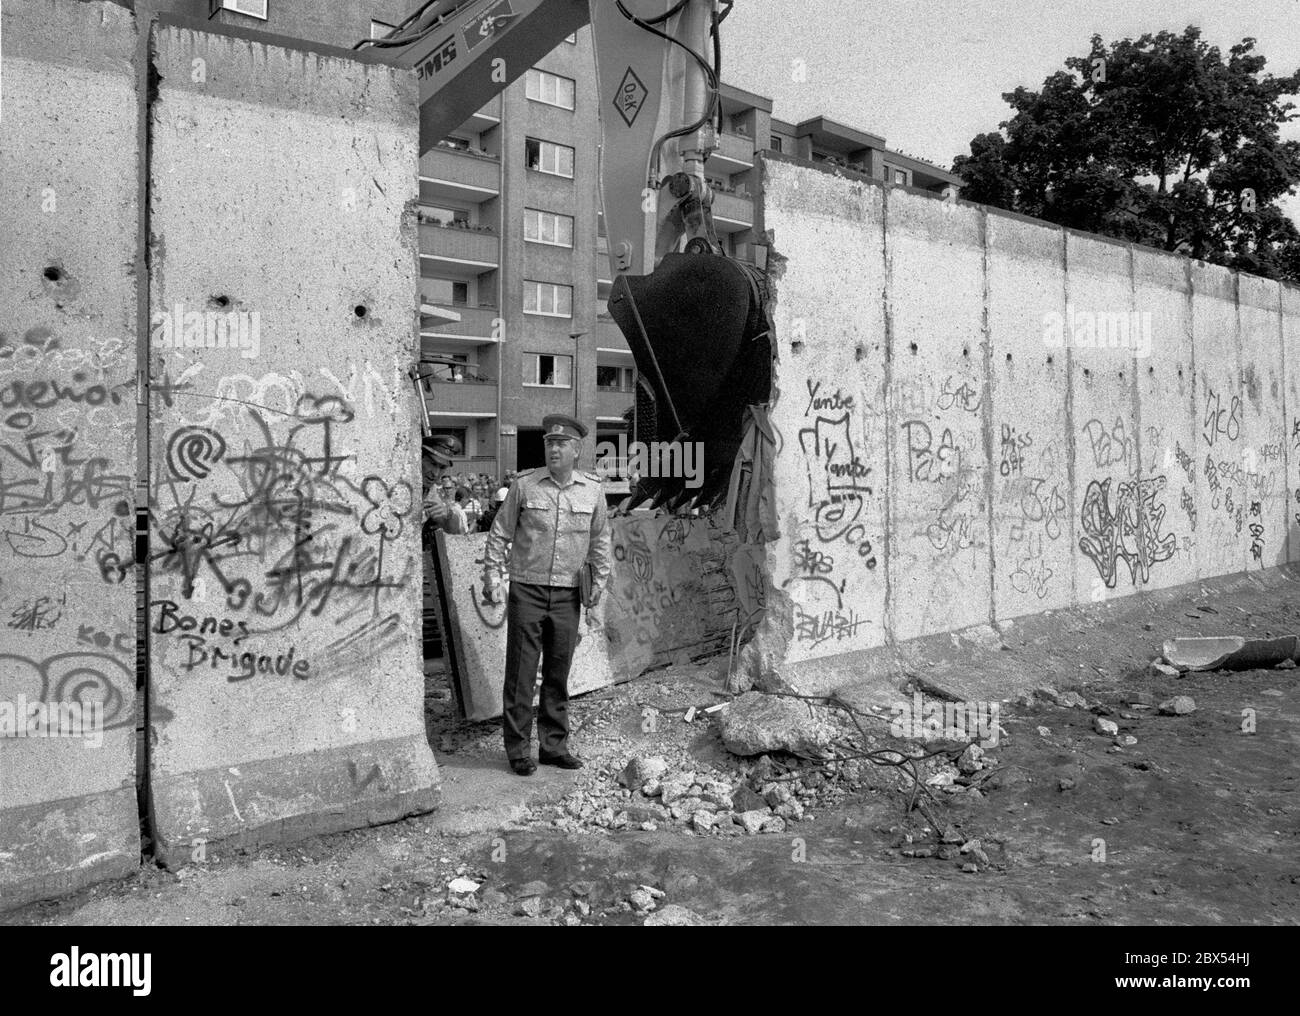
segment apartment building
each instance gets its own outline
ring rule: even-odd
[[[604,308],[612,283],[600,207],[598,91],[590,30],[581,28],[422,157],[419,164],[421,381],[430,428],[459,439],[465,453],[454,469],[493,474],[541,465],[544,457],[540,421],[547,413],[566,412],[584,421],[598,442],[627,430],[637,380],[627,342]],[[794,125],[772,117],[771,99],[724,84],[721,96],[723,130],[706,168],[714,193],[714,223],[729,255],[763,265],[760,185],[755,153],[767,149],[865,174],[892,184],[938,191],[961,180],[937,166],[889,149],[882,138],[819,116]],[[159,0],[156,6],[199,17],[197,6],[213,19],[331,45],[350,46],[363,37],[383,37],[414,6],[409,2],[324,6],[304,0]]]

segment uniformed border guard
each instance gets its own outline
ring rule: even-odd
[[[547,466],[520,474],[513,482],[490,530],[485,553],[484,590],[489,602],[501,602],[500,577],[509,547],[508,569],[507,640],[503,698],[503,730],[506,754],[513,772],[530,776],[537,768],[530,755],[533,695],[539,655],[544,669],[537,724],[538,762],[567,769],[579,769],[583,762],[568,751],[567,681],[578,636],[582,569],[589,564],[592,570],[589,622],[610,572],[611,540],[603,486],[598,476],[575,469],[588,428],[568,415],[551,414],[543,419]]]

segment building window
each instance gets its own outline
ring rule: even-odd
[[[377,20],[371,18],[370,27],[370,38],[373,40],[386,38],[394,31],[396,26]]]
[[[531,68],[526,73],[526,97],[532,100],[570,110],[575,109],[575,80]]]
[[[421,209],[425,221],[434,224],[443,226],[468,225],[468,211],[466,210],[424,205]]]
[[[523,383],[527,386],[541,386],[567,388],[571,387],[572,367],[572,357],[568,356],[525,352],[523,356]]]
[[[420,291],[425,301],[434,304],[439,304],[455,306],[468,306],[468,283],[453,280],[437,278],[421,278],[420,283]]]
[[[572,318],[572,295],[573,291],[572,286],[525,280],[524,285],[524,313]]]
[[[573,179],[574,174],[574,156],[575,152],[573,148],[538,139],[526,138],[526,165],[532,170]]]
[[[632,392],[634,388],[633,372],[634,368],[621,366],[615,366],[597,365],[596,372],[597,389],[624,392]]]
[[[908,181],[906,171],[895,169],[893,172],[893,182],[897,185],[907,185]]]
[[[573,247],[574,217],[526,207],[524,219],[524,240],[569,248]]]
[[[437,362],[423,362],[421,373],[425,380],[427,386],[430,381],[461,383],[465,381],[468,364],[468,356],[464,354],[455,354],[437,353]],[[452,363],[441,362],[449,360],[456,362]]]
[[[779,136],[771,135],[770,138],[770,150],[780,153],[783,151],[782,140]]]

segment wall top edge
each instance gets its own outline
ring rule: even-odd
[[[987,216],[1006,219],[1040,227],[1053,232],[1123,248],[1139,254],[1159,257],[1181,265],[1227,272],[1234,276],[1280,286],[1282,290],[1300,296],[1300,284],[1263,277],[1192,258],[1187,255],[1165,251],[1156,248],[1063,226],[1020,213],[964,200],[959,197],[955,203],[981,212]],[[789,154],[765,150],[756,152],[765,184],[768,177],[767,163],[781,163],[832,177],[837,177],[848,183],[858,183],[878,189],[885,195],[889,191],[903,191],[910,195],[940,202],[945,200],[942,194],[918,188],[887,184],[883,181],[842,167],[830,167],[800,159]]]
[[[298,52],[310,53],[363,64],[384,65],[405,70],[410,69],[393,58],[384,55],[384,51],[375,47],[359,50],[345,48],[234,25],[206,21],[169,12],[158,12],[152,21],[159,28],[179,28],[210,35],[220,36],[254,42]]]

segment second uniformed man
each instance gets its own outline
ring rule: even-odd
[[[611,543],[604,492],[599,478],[574,468],[588,429],[572,417],[553,413],[543,419],[547,466],[518,475],[493,521],[485,550],[484,593],[491,602],[501,602],[500,574],[508,556],[507,642],[503,694],[503,729],[506,754],[513,772],[529,776],[537,768],[531,757],[532,706],[539,654],[542,661],[543,677],[537,721],[538,762],[568,769],[580,768],[583,762],[570,752],[568,742],[567,681],[578,634],[580,606],[580,573],[589,562],[592,567],[592,601],[588,609],[594,609],[610,572]]]

